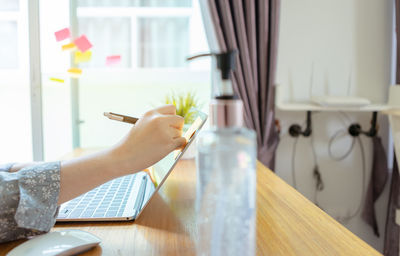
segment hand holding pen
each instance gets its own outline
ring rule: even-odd
[[[138,162],[142,163],[141,169],[144,169],[154,164],[159,160],[174,150],[181,148],[186,144],[186,139],[182,135],[182,130],[184,122],[184,118],[180,116],[176,115],[176,108],[172,105],[168,105],[146,112],[140,119],[136,118],[113,113],[105,113],[105,116],[113,120],[130,123],[135,125],[128,134],[118,145],[116,151],[116,155],[129,155],[132,157],[125,161],[132,162]],[[143,159],[147,159],[144,163]]]

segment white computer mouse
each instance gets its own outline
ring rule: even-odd
[[[9,256],[22,256],[20,255],[28,256],[32,255],[37,256],[63,256],[74,255],[81,252],[88,250],[93,247],[99,244],[101,240],[93,234],[81,230],[67,229],[69,230],[56,231],[41,235],[40,235],[29,240],[16,247],[7,254]]]

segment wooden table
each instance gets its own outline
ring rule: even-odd
[[[258,162],[257,169],[257,255],[363,255],[382,255],[321,210],[264,166]],[[194,212],[195,186],[195,161],[181,160],[161,189],[152,200],[139,218],[134,222],[82,223],[69,223],[57,224],[52,230],[59,230],[72,228],[85,230],[94,234],[102,239],[102,244],[82,255],[195,255],[194,244],[196,233]],[[0,255],[3,255],[22,241],[0,244]]]

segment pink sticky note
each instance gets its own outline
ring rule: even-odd
[[[65,28],[61,30],[55,32],[56,41],[61,41],[70,37],[70,30],[69,28]]]
[[[74,40],[74,42],[77,47],[82,53],[86,51],[92,47],[92,45],[89,41],[85,35],[81,35],[81,36]]]
[[[106,59],[106,65],[111,65],[118,64],[121,60],[121,56],[119,55],[113,55],[111,56],[107,56]]]

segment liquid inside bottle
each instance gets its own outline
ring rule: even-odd
[[[214,128],[200,133],[197,141],[198,153],[196,160],[197,164],[197,193],[196,202],[198,237],[196,245],[196,251],[198,256],[209,255],[255,255],[255,231],[256,178],[256,136],[254,131],[243,128]]]

